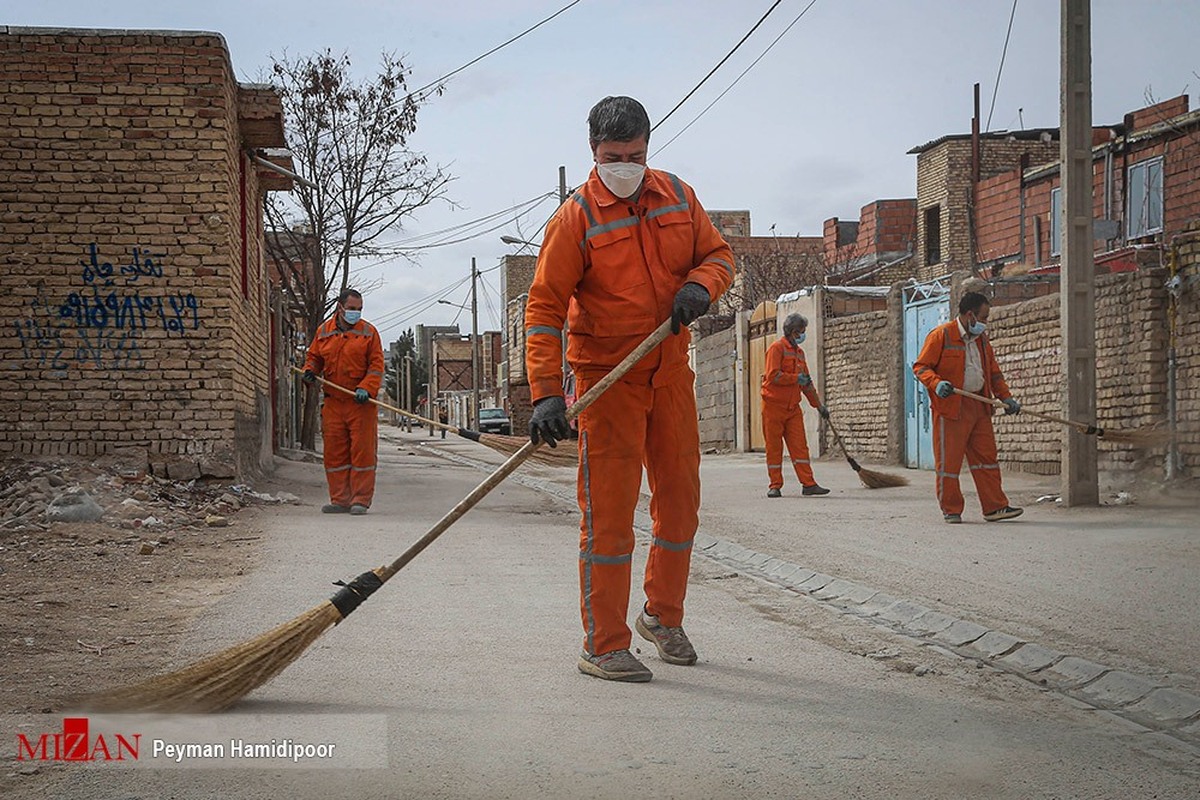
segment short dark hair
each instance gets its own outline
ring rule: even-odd
[[[588,117],[590,145],[594,148],[602,142],[608,141],[629,142],[644,136],[648,143],[650,135],[650,122],[647,112],[640,102],[628,96],[609,96],[598,102],[591,110]]]
[[[961,297],[959,305],[959,313],[962,314],[979,311],[984,305],[990,305],[989,299],[981,293],[972,291],[966,293]]]
[[[338,303],[345,305],[346,300],[352,297],[362,300],[362,296],[360,292],[352,288],[347,288],[342,290],[338,297]]]

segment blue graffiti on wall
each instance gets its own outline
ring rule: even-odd
[[[164,293],[151,283],[164,277],[163,254],[134,246],[129,262],[115,267],[111,262],[101,260],[97,244],[89,245],[89,258],[80,261],[82,287],[54,306],[47,302],[39,288],[38,296],[29,302],[30,316],[15,323],[26,358],[56,370],[66,369],[71,361],[104,369],[140,369],[146,366],[139,341],[144,333],[161,329],[169,337],[183,337],[200,328],[199,302],[193,293]],[[73,347],[63,342],[69,338],[76,341]]]

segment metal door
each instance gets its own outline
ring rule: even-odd
[[[912,367],[929,332],[950,319],[949,290],[939,280],[927,284],[919,284],[905,289],[904,317],[904,342],[905,406],[906,464],[911,468],[934,469],[930,404],[927,391],[912,372]]]

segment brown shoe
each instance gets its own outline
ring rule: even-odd
[[[649,616],[643,610],[635,622],[635,629],[645,639],[655,644],[661,658],[668,663],[678,665],[693,665],[697,660],[697,654],[682,627],[668,627],[660,624],[656,617]]]
[[[578,668],[580,672],[607,680],[630,682],[646,682],[651,680],[653,676],[651,671],[631,654],[628,648],[597,655],[581,653],[578,663]]]

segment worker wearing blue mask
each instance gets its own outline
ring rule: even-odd
[[[991,306],[985,295],[967,291],[960,300],[958,317],[930,331],[913,366],[914,375],[928,388],[931,402],[937,497],[946,523],[961,523],[964,501],[959,482],[959,473],[965,456],[975,484],[986,521],[1000,521],[1021,516],[1023,509],[1010,506],[1002,487],[992,420],[992,405],[954,393],[959,389],[1003,401],[1006,414],[1018,414],[1021,408],[1005,381],[985,332]]]
[[[781,498],[783,482],[783,449],[785,442],[794,471],[802,486],[802,496],[828,495],[829,490],[817,484],[812,470],[806,436],[801,401],[802,394],[824,419],[828,419],[829,411],[820,399],[812,380],[801,345],[806,337],[807,320],[802,314],[792,313],[784,321],[784,335],[768,348],[760,392],[762,400],[762,419],[769,483],[767,498]]]

